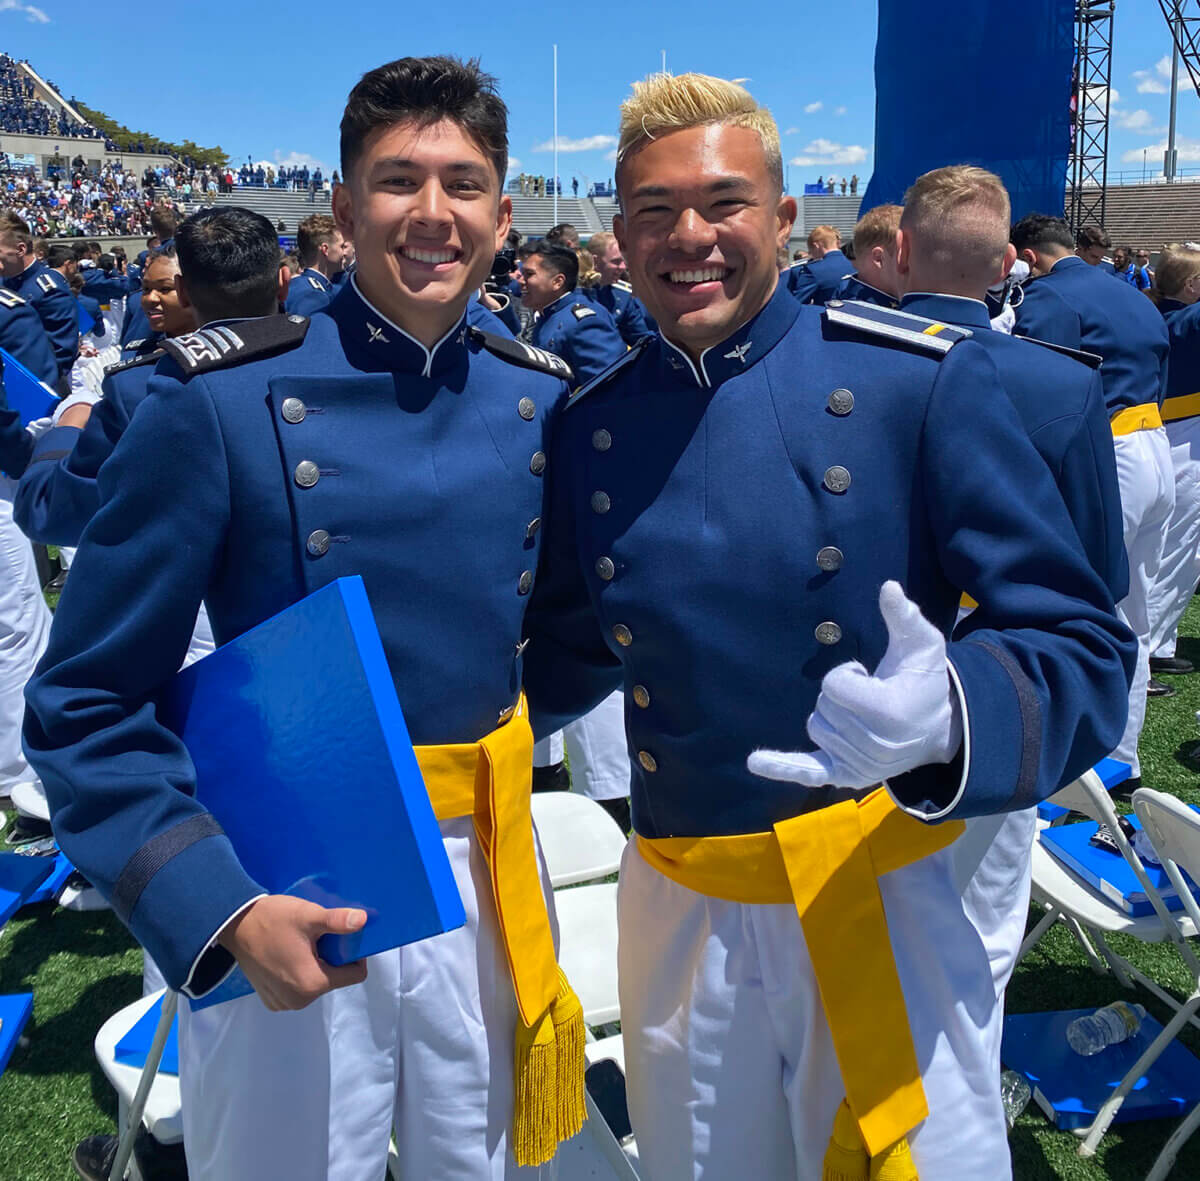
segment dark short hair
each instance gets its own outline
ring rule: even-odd
[[[547,268],[557,274],[562,274],[566,281],[566,291],[574,290],[577,285],[579,272],[579,263],[577,254],[569,248],[550,242],[548,238],[543,240],[532,253],[542,258]]]
[[[259,213],[236,205],[202,209],[181,222],[174,235],[181,270],[189,296],[203,319],[264,316],[276,311],[280,262],[278,237],[270,221]]]
[[[376,129],[410,121],[425,128],[448,118],[459,125],[492,163],[501,187],[508,169],[507,108],[499,96],[495,78],[481,70],[477,58],[466,61],[446,55],[421,58],[409,57],[390,62],[366,73],[350,92],[340,127],[340,160],[343,176],[348,176],[362,152],[367,137]]]
[[[72,245],[71,250],[73,258],[77,261],[80,261],[91,258],[91,252],[90,248],[86,242],[80,242]]]
[[[48,266],[55,269],[59,268],[76,257],[73,248],[64,244],[56,244],[49,247],[46,260]]]
[[[1075,241],[1077,248],[1085,250],[1099,246],[1106,250],[1112,248],[1112,239],[1102,226],[1088,225],[1080,228],[1076,234]]]
[[[1058,247],[1071,252],[1075,247],[1075,240],[1064,218],[1036,213],[1032,213],[1023,218],[1012,227],[1010,238],[1012,245],[1019,251],[1027,249],[1042,251],[1049,247]]]
[[[165,241],[173,236],[179,223],[177,215],[170,207],[163,205],[155,205],[150,214],[150,223],[154,233],[161,241]]]

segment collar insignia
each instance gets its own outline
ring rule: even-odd
[[[382,328],[373,324],[368,321],[367,326],[369,333],[369,343],[388,343],[388,339],[384,334]]]
[[[733,347],[730,352],[724,354],[725,359],[736,359],[744,365],[746,356],[752,346],[752,342],[748,340],[742,344]]]

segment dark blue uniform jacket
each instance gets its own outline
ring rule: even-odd
[[[541,578],[527,624],[526,681],[538,733],[547,733],[624,684],[635,830],[649,838],[754,833],[846,794],[757,779],[745,765],[755,748],[812,749],[805,728],[826,671],[848,660],[876,668],[888,644],[877,598],[883,581],[896,578],[927,617],[949,637],[963,590],[980,604],[947,648],[955,682],[961,689],[964,746],[952,764],[922,767],[891,782],[892,795],[922,818],[965,817],[1027,807],[1072,779],[1113,748],[1124,726],[1137,644],[1084,553],[1056,486],[1005,392],[990,352],[970,338],[952,346],[914,329],[903,342],[834,311],[801,307],[782,285],[762,312],[695,363],[659,337],[574,398],[560,418],[551,465],[551,499]]]
[[[826,253],[820,260],[812,260],[794,265],[783,272],[788,289],[802,303],[823,304],[835,296],[844,279],[856,273],[853,264],[840,249]]]
[[[631,346],[643,337],[656,335],[657,326],[641,302],[633,293],[628,284],[617,283],[584,289],[584,294],[595,303],[605,308],[613,320],[625,344]]]
[[[5,288],[0,287],[0,347],[19,361],[40,380],[53,387],[58,379],[59,369],[53,346],[40,318],[32,306],[21,297]]]
[[[328,304],[334,293],[334,286],[322,273],[312,268],[306,268],[290,279],[285,306],[287,313],[310,316],[321,310]]]
[[[36,312],[49,338],[56,359],[57,371],[51,383],[71,368],[77,353],[79,335],[77,305],[66,279],[43,261],[37,259],[19,275],[5,278],[3,282],[6,289],[22,297]]]
[[[576,289],[560,297],[541,311],[534,324],[531,340],[536,347],[563,358],[574,372],[576,381],[581,384],[600,374],[626,351],[626,346],[607,311],[587,298],[580,289]]]
[[[1115,603],[1128,594],[1129,568],[1123,537],[1122,511],[1112,436],[1099,373],[1086,364],[1033,342],[992,330],[986,305],[979,301],[950,296],[915,293],[904,297],[903,311],[972,330],[976,342],[988,352],[1030,438],[1052,474],[1093,569],[1103,578]]]
[[[282,316],[213,327],[168,342],[149,391],[100,476],[101,507],[84,532],[47,652],[27,689],[26,747],[46,786],[58,838],[70,858],[104,893],[175,986],[198,995],[218,983],[231,963],[218,948],[201,957],[218,928],[261,889],[245,873],[226,838],[193,798],[194,769],[185,748],[155,719],[155,696],[181,665],[202,599],[222,644],[342,575],[363,576],[413,743],[470,742],[493,730],[520,690],[522,623],[541,542],[546,426],[566,391],[564,379],[523,345],[461,326],[430,350],[405,334],[362,298],[351,282],[309,326]],[[312,735],[314,758],[336,757],[336,736]],[[317,465],[318,479],[302,488],[295,475],[305,460]]]
[[[1059,260],[1048,274],[1026,282],[1023,300],[1016,309],[1016,334],[1096,354],[1103,359],[1101,374],[1109,416],[1136,405],[1162,402],[1167,379],[1168,335],[1162,317],[1149,299],[1127,284],[1115,281],[1073,254]]]

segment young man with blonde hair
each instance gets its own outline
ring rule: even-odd
[[[903,311],[968,330],[988,355],[1033,444],[1054,479],[1091,566],[1104,580],[1114,601],[1124,598],[1128,588],[1128,567],[1123,544],[1121,503],[1108,419],[1095,359],[1083,354],[1072,357],[992,329],[985,295],[1006,276],[1016,254],[1009,242],[1010,201],[1000,177],[980,168],[962,165],[943,168],[921,175],[906,194],[898,238],[897,275]],[[1000,1007],[1016,959],[1028,914],[1031,845],[1035,835],[1036,808],[1030,807],[1000,815],[972,818],[952,850],[965,908],[987,950]],[[999,1023],[989,1027],[999,1054]],[[962,411],[970,417],[974,401]]]
[[[890,308],[898,307],[899,289],[896,268],[897,235],[902,209],[899,205],[882,205],[869,210],[858,220],[853,237],[856,273],[843,280],[836,293],[836,298],[842,300],[856,300]]]
[[[854,266],[841,249],[841,233],[832,225],[818,225],[809,232],[807,240],[809,260],[797,267],[790,268],[786,274],[788,285],[794,296],[803,303],[823,304],[834,296],[842,282],[854,273]]]
[[[631,1113],[648,1181],[701,1176],[811,1179],[821,1173],[867,1179],[873,1162],[910,1181],[1003,1181],[1010,1173],[992,1030],[1000,1019],[986,948],[960,902],[951,849],[964,817],[1019,808],[1047,795],[1103,754],[1122,724],[1132,640],[1083,554],[1057,489],[978,343],[950,327],[872,306],[801,307],[778,277],[775,252],[788,241],[797,207],[783,192],[778,132],[771,116],[739,85],[692,73],[642,82],[623,107],[616,173],[622,212],[613,225],[635,285],[661,329],[573,398],[555,436],[543,569],[529,616],[525,676],[538,728],[550,730],[624,684],[635,837],[624,856],[619,895],[621,1004]],[[962,590],[980,602],[968,633],[948,642]]]

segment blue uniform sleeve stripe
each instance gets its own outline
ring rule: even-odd
[[[194,816],[157,835],[140,848],[127,862],[116,881],[110,901],[118,916],[128,922],[143,892],[155,875],[170,861],[192,845],[208,837],[225,835],[217,819],[207,812]]]
[[[1009,676],[1017,696],[1022,731],[1020,763],[1014,793],[1004,810],[1017,810],[1035,805],[1040,801],[1037,792],[1038,773],[1041,755],[1041,707],[1032,683],[1009,653],[999,646],[978,640],[979,645],[997,661]]]

